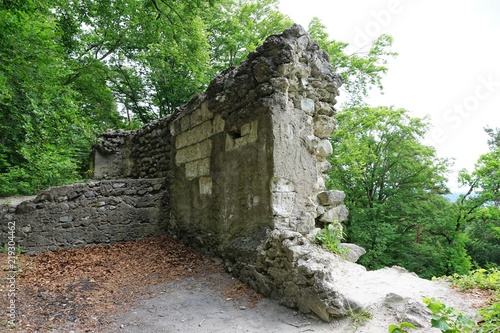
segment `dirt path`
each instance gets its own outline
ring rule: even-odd
[[[365,321],[355,316],[346,318],[330,323],[323,322],[313,315],[305,315],[293,310],[284,307],[269,299],[262,299],[252,305],[244,297],[238,300],[225,296],[223,291],[227,285],[234,283],[234,279],[223,273],[213,273],[203,277],[190,277],[180,281],[167,283],[157,286],[155,296],[144,299],[128,312],[111,318],[112,323],[106,326],[102,331],[106,333],[187,332],[213,333],[218,332],[246,333],[317,332],[344,333],[354,332],[361,333],[386,333],[390,323],[399,323],[402,321],[390,309],[380,304],[370,306],[366,309],[373,317]],[[456,293],[442,284],[438,283],[427,291],[431,293],[436,292],[436,296],[461,305],[473,303],[474,299],[473,295]],[[411,332],[441,332],[428,328],[422,328]]]
[[[278,332],[332,332],[333,325],[321,322],[317,318],[305,316],[295,311],[283,307],[268,299],[263,299],[254,304],[249,303],[246,298],[237,300],[224,296],[223,288],[234,283],[234,279],[225,274],[214,273],[200,278],[188,278],[177,282],[164,284],[158,287],[158,292],[156,296],[143,300],[138,307],[123,315],[113,317],[113,323],[101,331],[106,333],[117,332],[135,333],[154,332],[260,332],[265,333]]]

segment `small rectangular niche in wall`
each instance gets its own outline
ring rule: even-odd
[[[257,142],[258,132],[258,121],[256,120],[250,123],[243,124],[240,129],[235,130],[226,132],[226,141],[225,150],[230,151],[235,149],[239,149],[249,144]]]

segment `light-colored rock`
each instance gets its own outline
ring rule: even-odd
[[[353,263],[357,262],[360,257],[365,254],[366,254],[366,250],[363,248],[355,244],[347,243],[340,243],[342,244],[338,245],[346,251],[344,255],[346,259]]]
[[[335,120],[333,117],[329,117],[324,115],[317,115],[314,119],[314,135],[322,139],[330,137],[334,131],[337,125]]]
[[[338,222],[342,222],[346,220],[348,215],[348,211],[344,204],[327,210],[324,214],[319,217],[319,221],[327,223]]]
[[[321,204],[325,206],[338,205],[342,203],[345,198],[345,194],[343,191],[335,190],[328,190],[330,191],[325,191],[321,192],[318,194],[318,198]]]

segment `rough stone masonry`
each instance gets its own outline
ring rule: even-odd
[[[50,189],[42,192],[34,200],[15,207],[1,207],[0,216],[4,235],[7,220],[16,223],[19,243],[25,251],[32,253],[97,243],[102,244],[168,232],[223,259],[227,269],[265,295],[307,313],[313,312],[327,322],[361,305],[342,294],[336,287],[335,269],[344,264],[344,260],[312,243],[315,232],[326,223],[336,223],[338,228],[347,215],[342,191],[326,191],[324,178],[330,167],[326,159],[333,151],[328,138],[336,127],[334,103],[342,80],[333,70],[328,55],[308,35],[302,27],[295,25],[278,35],[271,36],[238,67],[227,69],[211,82],[207,90],[168,117],[157,120],[136,131],[110,131],[103,134],[93,148],[94,182]]]

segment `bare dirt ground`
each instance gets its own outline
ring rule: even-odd
[[[16,314],[17,326],[11,331],[24,332],[67,332],[71,330],[78,332],[102,332],[105,326],[112,323],[111,316],[126,312],[136,304],[138,300],[156,295],[155,287],[167,282],[183,281],[188,278],[196,279],[211,275],[216,277],[224,275],[222,267],[216,265],[208,258],[188,247],[165,236],[145,239],[140,241],[119,243],[111,246],[93,246],[85,248],[52,252],[34,256],[21,255],[17,257],[16,296]],[[244,296],[248,306],[260,299],[260,295],[252,291],[234,279],[229,279],[220,292],[221,296],[233,300],[239,300]],[[6,311],[8,285],[5,278],[10,274],[6,254],[2,252],[0,261],[2,286],[0,286],[1,302],[4,306],[0,310],[0,330],[8,331]]]
[[[374,317],[365,323],[356,322],[354,318],[346,318],[333,323],[325,323],[312,316],[307,316],[281,306],[272,300],[266,299],[223,271],[222,265],[183,244],[165,236],[105,246],[93,246],[79,249],[59,251],[33,256],[20,255],[17,259],[18,271],[16,278],[16,327],[11,329],[7,323],[7,285],[5,279],[9,273],[6,253],[0,255],[0,277],[4,283],[0,287],[0,332],[101,332],[105,333],[124,332],[132,333],[161,332],[334,332],[386,332],[388,324],[397,322],[396,318],[383,307],[372,307],[368,309]],[[440,285],[427,292],[467,300],[472,306],[481,304],[485,300],[483,295],[462,294]],[[397,284],[399,281],[386,281],[386,284]]]

